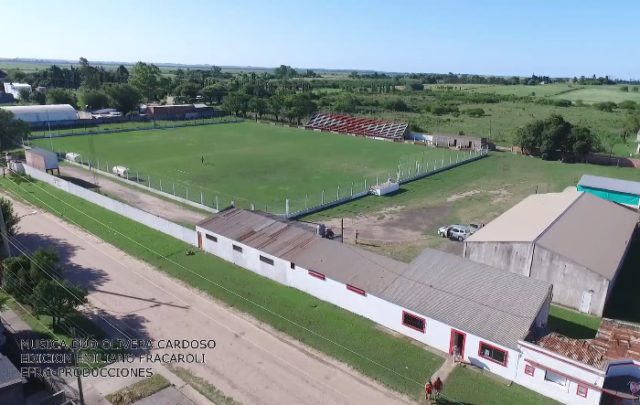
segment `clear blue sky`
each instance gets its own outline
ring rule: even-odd
[[[285,64],[305,68],[371,69],[384,71],[443,72],[512,75],[545,74],[555,76],[606,75],[622,78],[640,78],[640,1],[548,0],[529,1],[471,0],[456,1],[302,0],[237,0],[227,1],[187,0],[114,0],[100,2],[64,0],[1,0],[0,57],[56,58],[77,60],[81,56],[93,60],[134,62],[138,61],[270,67]]]

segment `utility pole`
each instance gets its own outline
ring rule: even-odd
[[[2,238],[3,244],[3,248],[5,256],[3,257],[7,258],[11,257],[10,247],[9,245],[8,238],[8,234],[4,217],[4,212],[3,214],[2,209],[0,209],[0,233]]]
[[[79,397],[80,405],[85,405],[83,394],[83,391],[81,379],[81,374],[78,369],[78,363],[77,359],[78,353],[80,349],[77,347],[75,347],[71,350],[73,350],[73,354],[74,366],[76,370],[77,374],[77,378]],[[73,341],[77,340],[76,339],[75,327],[72,327]],[[72,346],[78,346],[73,344],[72,344]]]

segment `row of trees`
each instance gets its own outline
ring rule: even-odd
[[[541,156],[544,160],[556,160],[571,161],[575,160],[584,161],[588,153],[597,150],[601,147],[598,137],[586,127],[572,124],[564,119],[561,115],[553,114],[546,119],[533,121],[523,127],[516,129],[516,141],[524,153]]]

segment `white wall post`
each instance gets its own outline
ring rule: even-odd
[[[216,196],[215,199],[215,204],[216,210],[220,211],[219,210],[219,203],[218,196]]]
[[[202,190],[201,192],[200,195],[201,193],[200,204],[203,205],[204,205],[203,200],[204,202],[203,194]]]
[[[148,175],[148,187],[151,188],[150,175]]]
[[[322,190],[321,197],[321,205],[324,205],[324,190]]]
[[[160,178],[159,183],[159,187],[161,192],[163,191],[162,182]]]

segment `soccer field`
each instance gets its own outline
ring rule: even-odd
[[[383,182],[390,174],[393,178],[398,170],[415,170],[416,162],[432,167],[435,160],[439,166],[456,160],[456,151],[404,144],[248,122],[241,123],[111,134],[79,136],[34,140],[35,145],[60,152],[75,152],[102,169],[119,165],[128,167],[132,177],[138,173],[141,181],[147,183],[150,179],[153,187],[158,188],[162,179],[163,190],[171,193],[175,184],[177,194],[185,196],[187,187],[190,200],[199,201],[201,191],[208,206],[218,196],[221,207],[233,199],[239,207],[249,207],[253,203],[257,209],[267,209],[271,212],[284,212],[285,198],[291,199],[291,211],[320,203],[324,189],[326,201],[349,195],[353,183],[354,193],[364,189],[365,178],[368,186],[374,184],[377,176]]]

